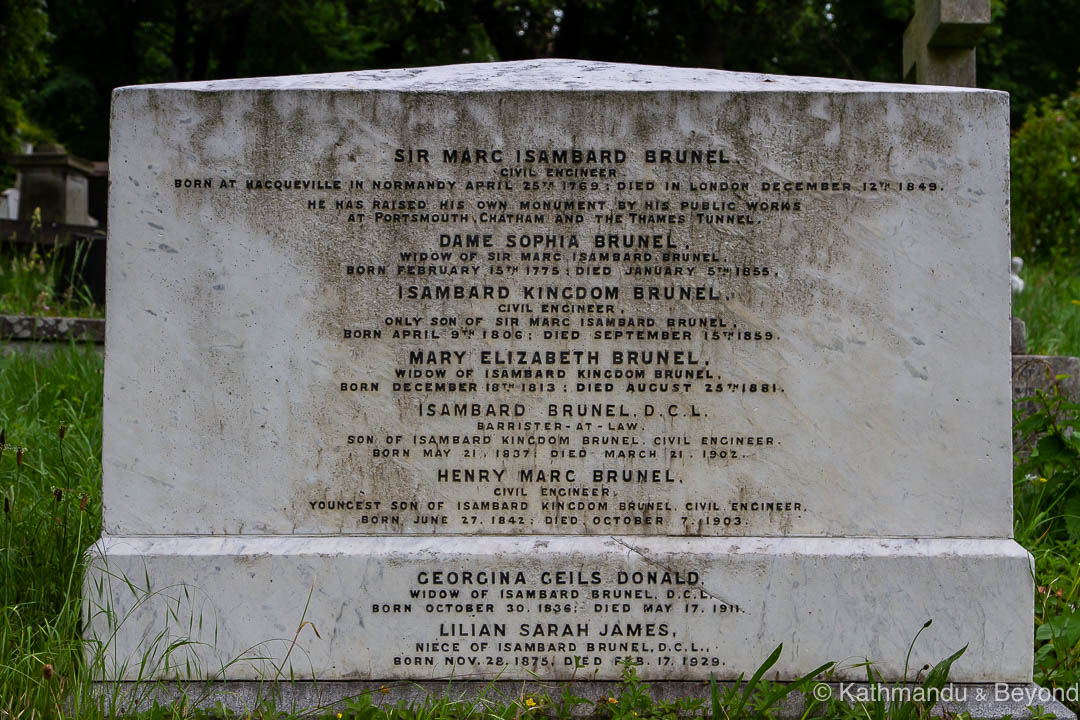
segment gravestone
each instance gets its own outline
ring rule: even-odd
[[[1021,353],[1012,356],[1013,382],[1013,399],[1018,400],[1035,397],[1040,391],[1052,396],[1057,394],[1074,403],[1080,396],[1080,358],[1070,356],[1036,355]],[[1032,406],[1025,403],[1022,408],[1021,418]]]
[[[121,88],[114,94],[104,423],[104,529],[87,582],[87,636],[105,644],[107,680],[188,677],[341,681],[618,678],[626,657],[650,680],[698,681],[750,672],[782,641],[786,650],[770,677],[789,680],[827,661],[869,657],[888,680],[903,677],[909,641],[932,618],[910,658],[914,669],[968,646],[952,675],[959,682],[1031,682],[1033,588],[1028,554],[1011,539],[1007,95],[998,92],[554,60]],[[838,678],[866,679],[863,668],[843,667]]]

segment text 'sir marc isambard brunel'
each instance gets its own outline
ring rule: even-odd
[[[770,473],[794,471],[811,458],[792,457],[786,446],[806,416],[793,399],[791,364],[813,360],[792,355],[785,336],[814,301],[812,273],[799,266],[833,251],[823,229],[842,210],[864,202],[883,206],[917,194],[932,202],[948,189],[925,178],[777,174],[744,164],[737,151],[726,147],[498,148],[390,147],[367,174],[359,162],[343,177],[316,177],[312,172],[266,177],[174,177],[174,192],[271,198],[278,212],[311,217],[312,246],[325,256],[326,286],[311,295],[334,298],[319,314],[328,342],[348,361],[336,362],[326,401],[338,426],[322,442],[334,458],[322,481],[296,500],[298,511],[344,533],[755,535],[782,532],[826,499],[770,489]]]

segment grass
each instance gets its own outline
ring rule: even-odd
[[[23,708],[55,708],[65,698],[80,670],[79,613],[82,551],[100,535],[102,360],[96,351],[74,346],[60,349],[46,362],[22,353],[0,359],[0,448],[0,489],[3,505],[0,552],[0,717],[18,717]]]
[[[1015,532],[1017,540],[1033,554],[1036,569],[1035,680],[1042,685],[1064,689],[1080,684],[1080,499],[1080,438],[1073,431],[1080,428],[1080,405],[1056,394],[1040,394],[1034,405],[1034,412],[1025,418],[1018,418],[1014,483]],[[1013,296],[1013,314],[1026,321],[1028,354],[1080,355],[1080,281],[1071,262],[1060,262],[1053,265],[1031,265],[1021,273],[1026,289]]]
[[[1014,469],[1014,528],[1016,539],[1030,551],[1035,559],[1036,597],[1034,679],[1041,685],[1064,689],[1074,687],[1080,682],[1080,498],[1080,437],[1074,431],[1080,428],[1080,405],[1062,397],[1056,388],[1050,393],[1039,392],[1032,403],[1032,412],[1015,423],[1017,458]]]
[[[65,249],[39,249],[35,244],[29,251],[11,246],[0,245],[0,314],[14,314],[59,317],[104,317],[103,309],[94,303],[89,290],[81,280],[79,273],[85,260],[85,245],[76,245],[73,250],[74,262],[67,263]]]
[[[1027,334],[1027,350],[1029,354],[1040,354],[1080,356],[1080,277],[1071,263],[1062,262],[1055,265],[1034,265],[1026,267],[1020,274],[1026,285],[1023,292],[1013,295],[1013,314],[1025,321]]]

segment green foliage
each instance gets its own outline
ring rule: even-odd
[[[31,90],[35,82],[45,71],[47,66],[48,20],[44,0],[0,0],[0,189],[13,180],[13,173],[4,166],[4,156],[17,150],[17,129],[21,114],[21,101]]]
[[[1080,544],[1071,542],[1043,545],[1033,553],[1038,581],[1035,602],[1035,644],[1034,681],[1045,687],[1068,689],[1080,683],[1080,613],[1077,609],[1080,598]]]
[[[114,87],[149,82],[195,80],[228,77],[351,70],[370,66],[373,49],[383,43],[370,26],[366,5],[338,0],[231,0],[225,3],[208,0],[69,0],[48,4],[49,22],[56,39],[51,48],[51,70],[41,85],[26,95],[24,104],[35,120],[53,130],[72,153],[96,160],[107,157],[110,95]],[[439,26],[433,23],[424,30],[433,33]]]
[[[976,53],[978,86],[1008,91],[1010,95],[1013,127],[1018,127],[1028,110],[1040,105],[1042,98],[1052,95],[1064,96],[1076,88],[1080,63],[1080,45],[1075,40],[1078,5],[1074,2],[1062,2],[1058,0],[991,0],[992,24],[978,44]]]
[[[1026,400],[1017,408],[1017,420],[1014,425],[1016,460],[1014,466],[1014,510],[1017,540],[1030,549],[1045,541],[1080,540],[1080,436],[1075,435],[1075,429],[1080,426],[1080,404],[1069,401],[1054,385],[1052,392],[1038,391],[1035,397]]]
[[[899,80],[901,38],[913,8],[913,0],[710,0],[675,4],[661,0],[399,0],[232,0],[223,3],[206,0],[67,0],[49,5],[49,22],[56,39],[51,48],[51,71],[43,84],[24,98],[34,120],[51,129],[74,153],[94,159],[106,156],[109,94],[114,87],[138,83],[536,58],[559,57],[844,77],[888,81]]]
[[[1012,190],[1011,197],[1014,252],[1029,260],[1074,261],[1080,249],[1080,124],[1080,92],[1075,92],[1059,103],[1052,97],[1045,100],[1038,109],[1030,109],[1023,125],[1013,139],[1011,152],[1012,168]]]
[[[1080,579],[1080,439],[1074,435],[1074,429],[1080,425],[1080,405],[1065,400],[1055,386],[1052,392],[1038,392],[1034,398],[1019,401],[1017,405],[1014,475],[1014,530],[1017,540],[1032,552],[1035,562],[1036,591],[1034,680],[1044,687],[1067,689],[1080,684]]]
[[[902,35],[914,11],[914,0],[702,0],[690,3],[641,0],[201,0],[64,0],[47,4],[48,27],[56,40],[47,46],[49,71],[41,84],[19,82],[7,89],[0,78],[0,103],[23,104],[33,119],[77,154],[98,160],[107,156],[109,100],[113,87],[139,83],[537,58],[562,57],[887,81],[900,81]],[[1075,87],[1080,48],[1069,36],[1079,8],[1045,0],[992,0],[994,25],[980,42],[977,54],[981,86],[1007,89],[1013,94],[1014,122],[1041,97],[1051,93],[1063,94]],[[38,78],[47,60],[42,0],[7,0],[23,10],[25,32],[19,33],[13,75]],[[7,58],[0,54],[0,75]],[[0,9],[0,37],[5,25]]]
[[[639,678],[636,666],[628,658],[623,664],[622,675],[617,691],[612,695],[597,701],[594,714],[598,718],[610,718],[614,720],[677,720],[677,718],[699,715],[704,707],[704,701],[692,698],[683,698],[672,702],[653,699],[650,685]],[[561,717],[569,717],[572,711],[568,709],[558,713]]]
[[[842,698],[834,697],[827,702],[821,715],[836,720],[927,720],[936,716],[934,710],[948,681],[952,666],[966,651],[966,645],[932,667],[926,666],[910,684],[905,676],[904,682],[886,683],[871,663],[864,663],[867,687],[872,689],[872,699],[849,704]],[[912,648],[923,630],[932,625],[929,620],[917,633],[911,644]]]
[[[1025,284],[1024,291],[1013,296],[1013,314],[1025,321],[1027,336],[1027,350],[1029,354],[1040,354],[1080,356],[1080,276],[1073,274],[1070,264],[1028,263],[1021,274]]]
[[[45,360],[21,353],[0,358],[0,491],[3,507],[0,516],[0,717],[50,716],[71,690],[79,670],[83,648],[79,639],[80,591],[83,567],[82,552],[100,536],[102,361],[96,350],[74,346],[60,349]]]
[[[0,87],[7,93],[14,89],[25,88],[46,70],[47,61],[44,45],[48,39],[48,20],[45,3],[40,0],[3,0],[0,4]]]
[[[0,247],[0,314],[19,314],[61,317],[102,317],[102,309],[94,304],[89,290],[80,278],[80,267],[85,258],[84,248],[76,247],[73,254],[76,261],[65,267],[63,252],[51,249],[41,250],[35,245],[29,250],[9,245]]]
[[[783,644],[777,646],[767,659],[760,665],[747,682],[742,674],[729,686],[721,690],[717,683],[714,675],[710,674],[710,684],[711,716],[713,720],[735,720],[748,717],[757,718],[774,718],[779,705],[789,694],[803,692],[813,683],[817,677],[832,670],[835,663],[829,662],[824,664],[790,683],[769,683],[762,678],[774,666],[781,656]]]

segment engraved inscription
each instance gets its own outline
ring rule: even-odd
[[[795,236],[806,248],[793,254],[792,231],[805,216],[819,229],[839,204],[888,205],[918,194],[930,205],[949,194],[938,179],[816,174],[781,180],[752,166],[750,153],[728,146],[642,147],[546,147],[401,147],[388,149],[366,174],[359,168],[348,177],[314,177],[298,168],[295,177],[175,177],[176,192],[276,193],[282,212],[307,214],[319,232],[311,240],[324,259],[329,302],[319,318],[325,336],[344,352],[324,393],[332,424],[323,440],[332,457],[319,479],[292,500],[317,521],[350,533],[534,534],[539,533],[705,535],[783,534],[820,511],[828,501],[819,491],[775,488],[769,477],[780,467],[801,467],[790,441],[804,420],[791,365],[807,360],[790,349],[792,316],[829,301],[815,280],[841,248],[827,238]]]

